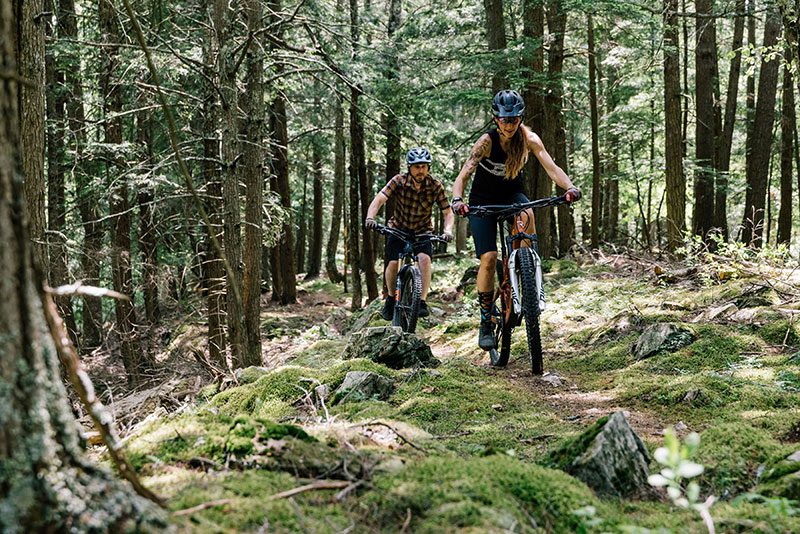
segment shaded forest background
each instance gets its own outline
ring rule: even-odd
[[[489,104],[493,92],[506,86],[523,92],[527,103],[525,122],[539,133],[554,159],[586,193],[579,206],[539,215],[540,243],[544,256],[563,257],[574,247],[633,247],[660,254],[702,244],[714,248],[733,241],[752,248],[776,247],[780,255],[796,249],[795,183],[800,183],[796,117],[798,3],[789,1],[665,0],[662,5],[645,2],[537,0],[435,3],[404,1],[220,1],[37,0],[16,3],[16,52],[22,80],[19,99],[22,166],[34,254],[53,288],[63,286],[57,303],[76,345],[87,355],[99,347],[118,347],[131,386],[144,382],[155,365],[151,349],[165,314],[202,313],[208,317],[208,365],[221,369],[262,363],[259,315],[262,294],[284,305],[297,301],[296,279],[326,276],[350,291],[353,310],[381,295],[379,241],[361,227],[368,203],[386,180],[401,171],[405,149],[424,144],[434,153],[433,175],[450,185],[474,140],[490,125]],[[532,161],[525,172],[526,189],[533,198],[555,194],[552,183]],[[466,222],[461,220],[455,247],[459,253],[468,247]],[[100,301],[95,288],[108,288],[131,298]]]

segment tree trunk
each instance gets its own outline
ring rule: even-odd
[[[738,89],[742,57],[741,48],[743,40],[744,24],[745,0],[737,0],[732,49],[734,54],[730,65],[725,106],[723,127],[719,144],[719,152],[717,156],[718,170],[715,190],[714,213],[713,225],[720,230],[724,239],[728,240],[729,232],[727,218],[727,195],[734,126],[736,119],[736,113],[738,94]]]
[[[397,105],[391,110],[385,112],[384,119],[386,146],[386,164],[384,177],[387,184],[395,175],[400,174],[401,166],[401,138]],[[398,55],[398,44],[395,40],[395,34],[401,23],[402,0],[389,0],[389,16],[387,28],[388,44],[388,63],[386,71],[386,82],[392,91],[396,86],[400,77],[400,67]],[[394,198],[389,198],[385,206],[385,222],[393,216],[394,204]]]
[[[587,24],[587,34],[589,70],[589,98],[591,123],[592,173],[591,227],[591,247],[595,249],[599,248],[600,238],[601,203],[601,185],[599,139],[598,102],[596,83],[597,76],[593,20],[590,13]]]
[[[605,212],[602,227],[605,238],[612,242],[618,240],[619,212],[619,175],[620,141],[617,126],[606,120],[606,138],[607,152],[605,170],[605,190],[603,194],[604,208]],[[615,90],[618,84],[619,73],[616,65],[612,64],[607,66],[606,100],[606,113],[610,118],[616,112],[617,98]]]
[[[541,81],[545,76],[544,53],[544,0],[525,0],[523,6],[523,34],[525,38],[525,55],[523,61],[525,66],[532,74],[525,89],[524,96],[526,104],[525,123],[544,140],[547,138],[544,96],[548,90]],[[531,199],[549,197],[552,193],[552,183],[535,157],[529,157],[525,170],[526,192]],[[537,228],[539,251],[544,258],[553,256],[553,236],[550,231],[550,221],[552,217],[552,210],[544,209],[537,214]]]
[[[209,67],[209,79],[204,86],[204,96],[202,116],[203,144],[203,161],[201,169],[206,189],[205,205],[211,224],[206,230],[204,268],[207,292],[208,334],[208,348],[209,360],[221,370],[227,368],[226,355],[225,317],[226,313],[225,284],[226,275],[223,258],[212,244],[212,235],[222,244],[224,223],[222,209],[222,184],[218,162],[221,148],[217,130],[220,117],[218,96],[213,83],[219,78]],[[204,45],[204,64],[212,65],[219,51],[219,43],[215,40],[213,28],[208,28]]]
[[[495,66],[492,78],[492,91],[495,93],[506,88],[507,84],[505,72],[505,63],[501,54],[506,48],[506,41],[502,0],[484,0],[484,4],[486,15],[486,27],[489,53],[500,51],[502,52],[497,55],[497,59],[493,62]]]
[[[297,224],[298,228],[297,241],[295,251],[295,261],[297,273],[301,273],[305,272],[305,260],[307,244],[308,211],[307,206],[307,196],[308,172],[303,172],[303,192],[300,209],[298,211]]]
[[[243,314],[241,212],[239,181],[236,163],[239,157],[240,146],[238,138],[237,111],[239,103],[239,97],[236,79],[233,34],[233,13],[226,0],[213,0],[212,21],[215,30],[221,111],[220,124],[221,138],[222,182],[223,204],[223,243],[226,260],[231,268],[226,277],[227,340],[230,348],[230,354],[233,362],[243,361],[244,339],[245,334],[242,320]]]
[[[64,84],[64,65],[57,65],[51,46],[46,50],[45,62],[46,68],[46,100],[48,124],[47,133],[47,151],[48,223],[50,252],[49,265],[50,269],[48,279],[50,285],[56,287],[70,282],[66,244],[66,232],[65,143],[64,133],[65,129],[65,92],[59,89]],[[78,347],[78,333],[70,296],[54,298],[60,314],[63,318],[73,344]],[[44,9],[49,12],[55,11],[51,0],[46,0]],[[47,28],[47,37],[53,42],[53,33],[48,23]]]
[[[767,183],[772,143],[772,131],[774,122],[779,61],[761,61],[756,109],[752,132],[747,139],[747,159],[746,166],[747,184],[744,213],[742,223],[742,242],[757,248],[761,248],[764,219],[764,212],[767,190]],[[768,6],[764,34],[764,47],[772,47],[777,43],[781,28],[781,20],[776,8]]]
[[[777,242],[789,245],[791,238],[792,214],[792,193],[794,145],[793,140],[795,128],[795,110],[793,81],[790,69],[784,66],[783,73],[781,131],[781,181],[780,208],[778,222]],[[789,51],[787,46],[787,56]]]
[[[119,115],[122,109],[122,93],[118,78],[120,30],[114,0],[101,0],[99,7],[100,26],[105,46],[101,79],[101,89],[103,96],[105,142],[108,148],[107,171],[110,181],[110,205],[112,245],[111,249],[112,269],[112,282],[114,290],[127,296],[131,300],[115,299],[114,303],[120,349],[130,386],[142,382],[144,370],[149,366],[148,358],[139,345],[134,325],[137,323],[133,303],[133,295],[131,255],[131,220],[127,170],[119,149],[123,143],[122,119]]]
[[[678,0],[664,0],[664,74],[665,122],[665,159],[666,181],[667,226],[668,249],[673,251],[681,245],[685,226],[685,185],[682,162],[681,115],[681,100],[679,50],[677,18]]]
[[[568,162],[566,144],[566,136],[563,112],[563,82],[562,78],[564,57],[564,41],[567,18],[567,11],[562,0],[554,0],[549,2],[546,14],[550,34],[552,39],[548,59],[548,71],[550,82],[550,89],[545,98],[548,130],[552,124],[549,139],[545,144],[557,165],[568,172]],[[564,255],[570,250],[574,242],[575,228],[571,207],[567,205],[561,205],[557,210],[559,241],[559,255]],[[563,194],[564,190],[557,188],[557,194]]]
[[[312,148],[313,200],[312,233],[309,254],[309,264],[305,279],[308,280],[318,278],[321,269],[323,233],[323,174],[321,150],[320,144],[322,139],[314,138]]]
[[[342,102],[337,99],[335,106],[335,133],[333,201],[330,231],[326,249],[326,272],[329,279],[336,284],[344,281],[343,277],[338,268],[336,261],[336,254],[338,250],[339,237],[342,221],[343,203],[345,187],[345,147]]]
[[[286,115],[286,97],[280,90],[274,99],[271,121],[273,139],[276,144],[273,155],[274,169],[276,177],[276,183],[282,206],[289,212],[291,208],[291,194],[289,180],[288,153],[288,135]],[[280,243],[280,261],[277,266],[280,271],[281,290],[280,295],[280,303],[284,305],[295,303],[297,295],[296,287],[295,246],[291,217],[287,217],[283,225]]]
[[[714,202],[714,184],[716,163],[714,158],[715,152],[715,141],[717,137],[715,113],[715,87],[717,82],[716,38],[715,19],[713,15],[713,0],[696,0],[696,9],[699,16],[696,19],[696,48],[695,52],[696,72],[696,93],[695,100],[696,128],[695,133],[696,165],[694,187],[693,233],[705,238],[713,226]]]
[[[375,250],[375,246],[377,234],[373,232],[363,231],[362,266],[364,272],[367,289],[367,304],[378,297],[377,274],[375,268],[376,255]],[[359,172],[359,189],[361,213],[360,221],[362,224],[366,217],[368,207],[374,195],[372,194],[373,187],[372,172],[368,172],[368,166],[365,160],[366,155],[363,123],[361,121],[361,116],[358,117],[359,122],[360,134],[362,141]]]
[[[746,81],[746,113],[747,139],[751,136],[754,123],[756,102],[756,92],[755,69],[748,69],[748,73]],[[748,47],[758,48],[756,32],[756,17],[755,13],[756,7],[756,0],[747,0],[747,11],[748,15],[747,22],[748,37],[747,41]]]
[[[19,80],[23,78],[16,65],[13,32],[16,22],[10,0],[0,0],[0,63],[6,69],[0,83],[0,228],[0,279],[10,282],[0,284],[0,380],[6,386],[0,389],[0,424],[3,430],[0,435],[0,486],[2,493],[0,499],[0,532],[121,531],[133,530],[158,531],[167,528],[166,520],[155,507],[88,460],[81,445],[80,432],[64,388],[52,338],[48,332],[42,306],[42,281],[32,262],[32,251],[27,223],[24,188],[18,171],[22,168],[19,107]]]
[[[349,203],[348,252],[352,273],[352,293],[351,308],[354,312],[362,307],[362,295],[360,265],[360,237],[361,219],[359,209],[360,172],[364,159],[364,148],[363,133],[358,112],[358,101],[361,91],[359,87],[351,87],[350,116],[350,129],[351,151],[349,161]],[[356,61],[359,38],[358,0],[350,0],[350,15],[352,55],[351,60]]]
[[[45,230],[47,226],[45,205],[46,191],[44,165],[45,143],[45,28],[49,18],[43,15],[43,0],[26,0],[14,3],[16,11],[15,16],[17,22],[16,35],[16,50],[20,76],[27,81],[20,87],[19,98],[20,126],[20,138],[22,150],[22,172],[25,179],[24,185],[26,197],[28,201],[28,216],[35,260],[47,273],[47,252],[44,244]]]
[[[264,141],[265,123],[264,98],[265,89],[263,79],[264,63],[263,56],[264,40],[259,36],[263,28],[261,0],[245,0],[244,7],[248,35],[252,36],[246,58],[246,88],[242,100],[244,116],[245,142],[243,146],[243,179],[246,189],[244,247],[243,252],[244,269],[243,276],[243,299],[245,334],[242,360],[234,362],[234,368],[262,365],[260,306],[261,288],[261,263],[263,239],[262,230],[262,215],[265,166],[265,145]]]
[[[145,308],[145,316],[147,323],[151,326],[156,325],[159,321],[160,316],[159,312],[157,238],[157,230],[153,210],[153,206],[155,199],[155,193],[153,185],[149,183],[141,184],[138,194],[138,199],[140,222],[139,246],[142,257],[141,273]],[[138,114],[139,142],[145,155],[144,168],[152,171],[155,162],[154,145],[154,132],[152,116],[149,112],[143,111]]]
[[[84,239],[81,249],[82,280],[86,285],[99,286],[100,258],[103,239],[103,226],[98,222],[99,216],[98,210],[99,202],[91,180],[85,171],[84,150],[86,143],[85,115],[83,104],[84,99],[79,54],[74,47],[69,46],[62,49],[59,59],[63,64],[64,79],[66,95],[66,109],[69,131],[69,138],[74,144],[75,161],[73,165],[77,192],[77,204],[84,233]],[[99,299],[92,297],[84,297],[82,309],[82,325],[81,346],[84,351],[89,352],[99,346],[101,342],[102,309]],[[58,37],[68,40],[78,40],[78,31],[74,0],[58,0]]]

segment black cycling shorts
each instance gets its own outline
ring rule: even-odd
[[[405,246],[405,241],[389,234],[386,239],[384,261],[397,261]],[[413,249],[416,254],[424,253],[431,257],[433,253],[433,245],[431,240],[415,243]]]
[[[475,251],[478,258],[486,252],[497,251],[497,218],[492,216],[485,216],[479,217],[474,215],[469,217],[469,222],[471,231],[475,245]],[[469,200],[469,205],[502,205],[520,203],[527,203],[529,200],[526,195],[520,192],[507,197],[489,200],[482,198],[475,198],[471,196]]]

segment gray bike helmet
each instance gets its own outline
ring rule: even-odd
[[[408,151],[406,157],[406,162],[408,166],[421,163],[431,164],[432,160],[432,157],[430,153],[426,148],[422,147],[415,147]]]
[[[512,117],[519,117],[523,115],[525,108],[524,100],[518,92],[513,90],[502,90],[495,95],[492,102],[492,109],[495,116],[499,118]]]

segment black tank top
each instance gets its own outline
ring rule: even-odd
[[[500,204],[506,199],[524,191],[523,186],[522,171],[512,179],[505,179],[505,163],[507,155],[500,145],[499,133],[495,128],[488,132],[492,142],[490,156],[479,161],[469,198],[469,204]]]

